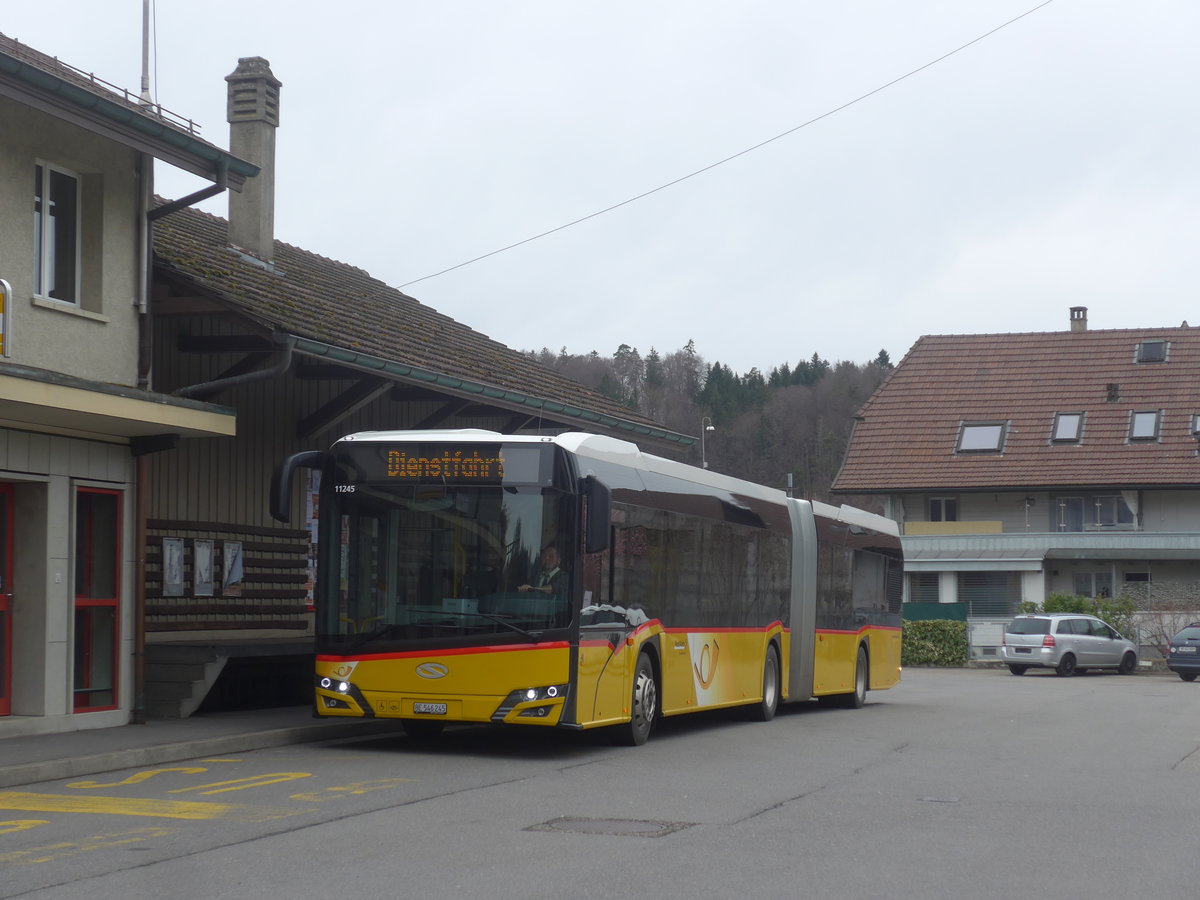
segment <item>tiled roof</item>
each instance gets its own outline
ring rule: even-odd
[[[981,490],[1103,486],[1116,487],[1196,485],[1200,482],[1199,442],[1191,433],[1193,414],[1200,414],[1200,328],[1182,327],[1019,334],[925,336],[919,340],[860,411],[842,469],[832,487],[839,492],[891,493],[909,490]],[[1007,437],[1000,454],[955,454],[962,422],[1007,422]],[[1129,441],[1132,412],[1163,410],[1158,442]],[[1084,412],[1082,439],[1076,443],[1053,443],[1050,436],[1056,413]],[[1136,363],[1139,344],[1149,339],[1168,342],[1166,362]]]
[[[488,395],[509,391],[606,416],[611,430],[625,431],[628,439],[650,436],[687,446],[693,440],[663,430],[659,424],[487,337],[374,278],[363,270],[277,241],[270,267],[249,258],[227,246],[227,221],[189,207],[157,220],[154,227],[155,269],[219,300],[224,305],[270,331],[279,331],[383,361],[398,362],[424,371],[497,389]],[[627,427],[612,429],[612,419],[620,420]],[[579,430],[588,430],[586,418],[578,420]]]

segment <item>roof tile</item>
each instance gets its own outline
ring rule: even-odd
[[[1200,482],[1199,445],[1191,430],[1193,414],[1200,413],[1200,328],[1182,327],[1017,334],[922,336],[861,409],[842,469],[834,483],[834,491],[879,493],[909,490],[965,490],[1081,486],[1170,486]],[[1003,452],[996,454],[955,454],[956,441],[962,422],[992,420],[1009,423]],[[1129,441],[1130,415],[1136,410],[1163,410],[1159,441]],[[1084,412],[1082,439],[1079,443],[1053,443],[1050,438],[1056,412]],[[1168,360],[1160,363],[1137,363],[1137,347],[1144,340],[1167,340]]]

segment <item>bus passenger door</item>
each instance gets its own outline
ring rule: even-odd
[[[627,714],[630,690],[628,654],[630,649],[627,645],[624,632],[611,623],[597,623],[581,629],[578,684],[580,696],[577,711],[581,724],[622,721]]]
[[[630,629],[624,610],[613,607],[611,589],[610,550],[583,555],[582,577],[583,599],[580,615],[579,665],[576,683],[577,692],[576,713],[579,724],[622,721],[630,694],[628,648],[625,641]]]

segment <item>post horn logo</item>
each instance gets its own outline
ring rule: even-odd
[[[710,655],[710,645],[706,642],[702,649],[698,663],[694,663],[694,669],[700,688],[706,690],[711,686],[716,674],[719,655],[719,645],[714,639],[711,645],[712,649]]]
[[[449,673],[449,669],[443,664],[431,662],[425,662],[416,667],[416,672],[420,677],[428,679],[438,679],[444,677]]]

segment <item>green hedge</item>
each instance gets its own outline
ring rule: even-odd
[[[959,667],[966,665],[968,654],[967,623],[962,621],[940,620],[910,621],[904,620],[903,626],[901,666],[926,666]]]

